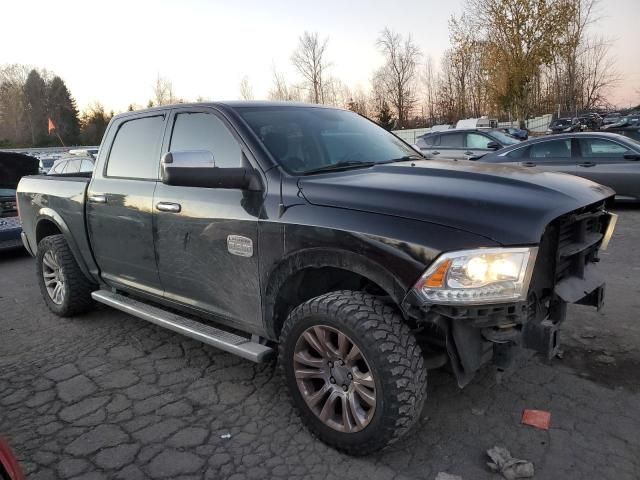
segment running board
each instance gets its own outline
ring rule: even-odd
[[[125,296],[105,290],[98,290],[91,293],[94,300],[157,325],[225,351],[257,363],[267,360],[275,352],[272,348],[249,339],[179,315]]]

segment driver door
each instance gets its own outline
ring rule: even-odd
[[[206,188],[167,185],[159,181],[153,199],[155,240],[159,275],[165,298],[214,315],[229,324],[253,324],[258,327],[262,325],[258,263],[258,217],[262,202],[262,192],[251,192],[238,189]],[[209,108],[173,110],[169,119],[169,133],[165,138],[164,151],[179,152],[206,151],[211,153],[216,167],[236,167],[247,166],[247,151],[227,123],[215,110]]]

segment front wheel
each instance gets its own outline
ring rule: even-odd
[[[419,417],[426,395],[426,370],[421,349],[396,309],[365,293],[350,291],[338,291],[319,296],[304,303],[292,311],[285,323],[280,338],[279,362],[294,403],[307,427],[327,444],[351,454],[362,455],[376,451],[394,442],[407,432]]]
[[[39,242],[36,262],[38,281],[42,295],[49,309],[58,316],[66,317],[81,313],[89,309],[93,303],[90,293],[97,288],[81,271],[63,235],[54,235],[44,238]]]

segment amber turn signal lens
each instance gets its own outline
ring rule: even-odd
[[[426,278],[423,284],[423,287],[436,288],[440,288],[444,287],[445,278],[449,268],[451,265],[451,260],[447,259],[440,265],[438,267],[430,276]]]

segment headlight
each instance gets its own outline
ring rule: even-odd
[[[491,248],[453,252],[442,254],[419,279],[414,288],[426,302],[434,304],[480,304],[522,301],[526,299],[530,280],[537,252],[537,247],[526,247],[522,248]]]
[[[571,131],[572,127],[568,127],[566,128],[562,131],[567,132]]]

